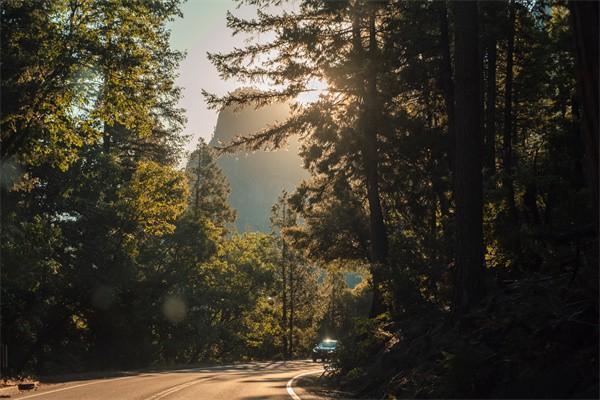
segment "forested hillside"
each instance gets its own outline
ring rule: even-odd
[[[315,342],[327,336],[339,339],[339,347],[321,383],[364,398],[598,398],[598,132],[598,2],[553,0],[465,1],[362,0],[240,1],[257,10],[250,20],[226,14],[232,34],[246,35],[246,46],[207,55],[223,79],[235,79],[244,88],[221,96],[204,92],[207,101],[220,116],[212,146],[200,139],[193,153],[183,160],[185,114],[177,106],[181,90],[174,84],[182,54],[170,49],[168,22],[180,16],[179,0],[2,1],[1,62],[1,364],[3,376],[178,365],[237,360],[306,358]],[[237,223],[266,232],[234,233],[235,215],[254,213],[256,192],[273,199],[270,213]],[[293,152],[247,154],[283,147],[297,139],[304,171],[295,176]],[[288,191],[261,186],[280,174],[304,179]],[[240,203],[227,203],[232,189],[226,178],[242,190]],[[315,102],[298,101],[317,87],[325,87]],[[365,279],[351,289],[345,279],[349,272]]]

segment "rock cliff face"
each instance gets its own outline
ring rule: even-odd
[[[231,185],[230,204],[237,212],[236,225],[239,231],[270,231],[270,226],[269,218],[271,209],[283,189],[290,191],[304,178],[308,176],[306,171],[302,167],[302,160],[298,155],[299,145],[297,139],[291,139],[286,148],[271,152],[263,151],[221,155],[217,162]],[[220,112],[214,134],[210,144],[214,146],[228,142],[237,135],[250,135],[278,121],[286,120],[290,110],[288,104],[276,104],[258,109],[247,107],[237,111],[227,108]]]

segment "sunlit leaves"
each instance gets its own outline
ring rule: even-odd
[[[205,143],[203,139],[200,139],[197,148],[189,157],[186,168],[186,174],[190,189],[190,195],[188,209],[191,214],[196,218],[205,218],[222,228],[235,221],[235,211],[231,209],[228,203],[229,191],[229,185],[215,161],[215,151]]]
[[[185,209],[187,205],[188,188],[185,177],[182,173],[174,171],[171,167],[166,167],[150,161],[145,161],[138,164],[130,182],[118,191],[119,200],[128,216],[135,221],[143,233],[151,235],[161,235],[173,232],[175,228],[174,221]]]
[[[168,97],[176,97],[180,94],[172,85],[174,69],[181,58],[180,54],[169,49],[169,32],[165,27],[166,20],[179,13],[177,0],[167,0],[158,2],[136,1],[89,1],[11,1],[3,3],[2,22],[2,97],[3,101],[2,126],[2,160],[11,158],[26,165],[49,165],[65,171],[78,157],[78,153],[84,145],[97,142],[101,136],[104,125],[123,125],[140,137],[148,136],[158,123],[156,118]]]

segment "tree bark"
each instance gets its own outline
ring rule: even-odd
[[[201,176],[203,157],[203,147],[199,145],[197,148],[198,164],[197,163],[196,180],[195,194],[194,203],[194,215],[197,219],[199,215],[199,210],[200,204],[199,206],[200,196],[200,189],[202,174]]]
[[[489,176],[495,174],[496,136],[495,124],[496,118],[495,108],[496,100],[496,79],[497,57],[497,36],[495,28],[495,24],[497,17],[497,4],[494,2],[487,3],[489,27],[486,37],[487,66],[486,97],[485,129],[484,166]]]
[[[386,264],[388,256],[388,241],[381,203],[379,189],[378,147],[377,130],[377,102],[376,71],[374,71],[375,56],[377,51],[377,43],[375,27],[375,16],[373,11],[369,19],[369,64],[364,101],[365,107],[364,129],[365,139],[365,144],[363,157],[367,186],[367,193],[370,215],[371,245],[372,260],[374,264],[373,283],[378,289],[372,305],[371,315],[374,316],[383,311],[384,307],[381,290],[382,278],[382,268]]]
[[[289,277],[290,305],[289,303],[290,311],[289,317],[288,348],[288,356],[290,359],[293,355],[294,348],[293,343],[294,318],[295,293],[294,282],[295,277],[294,274],[294,268],[292,264],[290,264]]]
[[[375,13],[372,9],[369,18],[369,50],[365,55],[362,46],[360,35],[360,20],[356,16],[353,25],[353,39],[356,53],[364,55],[363,59],[366,63],[363,93],[363,108],[359,127],[363,135],[362,159],[367,189],[367,197],[369,208],[369,216],[371,239],[371,267],[373,291],[373,298],[370,316],[376,316],[384,310],[384,304],[381,289],[383,281],[383,269],[388,257],[388,241],[381,203],[379,189],[378,146],[377,135],[378,131],[377,116],[378,110],[377,81],[377,73],[375,69],[376,55],[378,51],[375,24]]]
[[[287,327],[287,299],[288,295],[287,290],[287,264],[286,262],[287,252],[285,240],[281,232],[282,244],[282,262],[281,266],[282,282],[282,324],[281,322],[282,330],[282,336],[283,356],[284,360],[289,359],[289,348],[288,344],[286,331]],[[285,201],[283,207],[283,220],[285,225],[286,216]]]
[[[513,149],[512,145],[513,141],[513,115],[512,111],[513,79],[513,65],[515,32],[515,7],[511,0],[508,4],[509,14],[509,26],[506,61],[505,93],[504,94],[504,114],[503,137],[503,164],[504,174],[503,183],[508,207],[509,221],[513,224],[517,224],[517,217],[514,188],[512,159],[513,157]]]
[[[448,147],[447,152],[448,166],[452,172],[454,168],[455,146],[456,137],[455,136],[455,106],[454,83],[452,79],[452,68],[450,50],[450,43],[447,10],[447,3],[443,1],[440,8],[440,32],[441,58],[439,86],[442,92],[447,115],[447,121]]]
[[[599,219],[598,209],[599,203],[599,113],[600,108],[599,99],[599,12],[600,4],[596,1],[570,0],[569,4],[573,34],[575,42],[577,89],[582,108],[582,128],[586,153],[587,177],[591,193],[592,207],[592,216],[595,231],[598,235]]]
[[[484,294],[483,272],[484,268],[482,214],[483,205],[482,182],[482,144],[480,95],[481,91],[480,84],[481,61],[479,55],[478,6],[476,1],[454,1],[455,29],[455,64],[456,128],[455,190],[456,210],[456,250],[454,300],[454,313],[458,317],[477,304]]]

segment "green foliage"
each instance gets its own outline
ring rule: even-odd
[[[31,165],[49,165],[64,171],[77,159],[79,150],[85,145],[96,143],[101,138],[104,124],[112,126],[119,124],[143,137],[148,136],[167,120],[180,124],[182,116],[168,111],[173,110],[178,91],[173,84],[173,73],[181,55],[170,50],[168,44],[169,34],[164,23],[179,13],[177,0],[167,0],[156,2],[136,1],[130,2],[8,1],[3,3],[2,22],[2,160]]]
[[[188,190],[183,174],[174,172],[171,167],[165,167],[151,161],[145,161],[138,164],[128,184],[117,191],[117,207],[122,208],[127,215],[127,219],[135,223],[143,234],[160,236],[166,233],[172,233],[175,228],[174,221],[184,210],[187,205],[186,198],[188,194]]]
[[[197,218],[205,218],[210,220],[219,226],[223,227],[234,222],[235,218],[235,211],[231,209],[228,203],[228,197],[230,192],[229,187],[221,171],[215,164],[215,155],[213,150],[200,138],[197,149],[191,154],[187,163],[186,169],[190,190],[189,211]]]
[[[373,362],[380,350],[385,346],[385,342],[389,335],[386,331],[385,325],[388,318],[383,314],[375,318],[356,318],[351,321],[350,329],[346,330],[344,334],[340,338],[340,348],[333,363],[336,373],[346,377],[345,379],[351,380],[364,378],[365,372],[363,365],[367,365]]]
[[[35,372],[56,373],[86,369],[145,366],[154,363],[188,362],[238,353],[240,333],[232,322],[241,313],[250,312],[273,278],[268,273],[268,238],[234,238],[224,243],[224,224],[232,221],[233,214],[226,204],[226,187],[211,159],[202,168],[206,189],[198,212],[192,215],[187,175],[176,167],[184,138],[181,133],[182,111],[176,107],[180,90],[173,84],[180,55],[170,49],[167,22],[179,14],[178,1],[153,1],[13,2],[3,2],[2,25],[2,246],[2,339],[9,349],[9,373]]]
[[[323,298],[318,289],[318,283],[320,271],[316,266],[292,245],[290,234],[296,227],[298,215],[291,209],[288,193],[284,190],[276,203],[272,207],[270,219],[274,237],[279,245],[279,256],[277,262],[277,277],[276,294],[273,299],[280,305],[279,341],[284,359],[300,355],[307,355],[316,340],[317,327],[322,318],[323,308]]]

